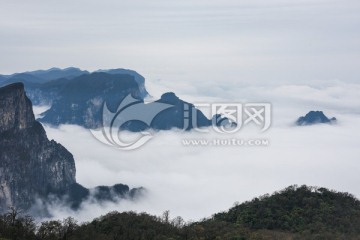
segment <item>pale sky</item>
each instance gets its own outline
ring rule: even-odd
[[[356,0],[239,0],[183,0],[179,1],[169,0],[109,0],[93,1],[85,0],[69,1],[41,0],[26,1],[0,0],[0,73],[6,74],[20,71],[73,66],[89,70],[109,68],[130,68],[144,75],[146,79],[162,81],[169,83],[215,83],[229,85],[310,83],[316,81],[329,81],[336,80],[354,83],[359,81],[360,65],[360,1]]]

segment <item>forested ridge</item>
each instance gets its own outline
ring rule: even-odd
[[[169,211],[165,211],[162,216],[154,216],[146,213],[124,212],[112,212],[88,222],[78,223],[73,217],[62,220],[45,221],[37,225],[32,218],[23,214],[16,209],[12,208],[0,218],[0,239],[55,240],[80,240],[84,239],[105,240],[171,240],[219,240],[227,239],[231,240],[250,239],[360,239],[360,202],[352,194],[333,191],[325,188],[310,187],[304,186],[292,186],[271,195],[265,195],[243,203],[237,204],[226,212],[218,213],[206,219],[196,222],[186,222],[180,217],[171,218]]]

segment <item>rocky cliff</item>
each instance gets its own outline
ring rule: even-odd
[[[88,189],[75,182],[75,175],[76,171],[74,159],[71,153],[61,145],[52,140],[48,139],[45,131],[41,124],[35,120],[32,108],[32,104],[26,95],[23,83],[16,83],[0,88],[0,213],[4,211],[11,206],[24,210],[35,209],[36,214],[46,214],[47,209],[40,209],[33,206],[36,200],[42,200],[43,208],[52,201],[56,202],[60,201],[66,206],[73,209],[79,208],[82,203],[87,200],[96,201],[100,203],[106,201],[115,202],[122,198],[133,198],[140,194],[143,188],[131,189],[126,185],[122,184],[117,184],[111,187],[105,186],[100,186],[93,189]]]
[[[50,194],[61,192],[66,192],[72,184],[76,183],[75,178],[75,163],[72,154],[66,150],[63,146],[53,141],[49,141],[41,124],[35,120],[32,109],[32,105],[25,93],[23,83],[15,83],[0,89],[0,207],[15,206],[25,209],[29,208],[32,204],[35,198],[44,198]]]
[[[44,113],[44,117],[40,121],[44,123],[56,126],[63,124],[74,124],[86,127],[87,128],[96,128],[102,126],[102,106],[105,101],[112,109],[116,109],[118,105],[126,96],[130,94],[141,101],[142,95],[139,86],[132,75],[112,74],[98,72],[87,75],[83,75],[68,81],[59,91],[58,98],[54,100],[50,109]],[[63,83],[63,80],[56,81]]]

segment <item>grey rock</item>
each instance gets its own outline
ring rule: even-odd
[[[110,201],[114,202],[122,198],[128,198],[132,199],[140,195],[145,190],[141,188],[130,189],[127,185],[121,184],[117,184],[111,187],[104,186],[100,186],[93,189],[88,189],[77,183],[75,177],[76,173],[75,162],[73,156],[68,150],[58,143],[47,138],[46,133],[43,127],[35,118],[32,109],[32,104],[26,95],[23,83],[14,83],[0,89],[0,212],[6,211],[8,207],[13,206],[22,210],[31,211],[33,215],[43,215],[48,213],[46,207],[52,203],[61,201],[66,206],[75,210],[79,208],[84,201],[95,201],[100,203],[106,201]],[[45,204],[40,208],[35,204],[38,199]]]
[[[25,93],[23,83],[15,83],[0,89],[0,192],[0,207],[5,208],[9,206],[16,206],[23,209],[28,209],[33,203],[36,198],[44,198],[50,194],[53,193],[66,191],[72,184],[76,183],[75,176],[76,172],[75,167],[75,163],[72,154],[61,145],[53,141],[49,141],[41,124],[35,120],[32,110],[32,105]]]

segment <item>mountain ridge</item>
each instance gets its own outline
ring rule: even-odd
[[[142,124],[143,113],[140,112],[121,127],[122,130],[126,130],[137,132],[150,128],[154,130],[168,130],[175,128],[186,130],[190,130],[194,128],[208,127],[212,125],[227,124],[234,126],[234,123],[227,121],[213,121],[214,116],[206,116],[192,104],[179,98],[172,92],[164,93],[160,99],[148,104],[144,104],[144,98],[149,95],[145,87],[145,78],[133,70],[118,68],[119,69],[100,70],[85,73],[81,70],[76,68],[67,68],[71,71],[77,71],[80,75],[73,78],[66,78],[65,74],[63,78],[42,82],[36,78],[42,74],[57,71],[65,71],[57,68],[53,68],[48,70],[40,70],[10,75],[20,81],[19,76],[25,76],[26,79],[30,73],[32,80],[22,80],[25,86],[28,95],[35,105],[51,105],[50,109],[42,114],[41,122],[55,126],[62,124],[75,124],[86,128],[93,129],[104,127],[103,114],[103,107],[105,102],[111,112],[116,112],[117,108],[122,101],[129,95],[142,102],[141,108],[149,115],[155,115],[150,124]],[[157,106],[163,103],[173,105],[163,111],[157,112]],[[133,113],[136,111],[128,109]],[[6,82],[2,81],[0,85]]]
[[[83,70],[79,68],[73,67],[68,67],[63,69],[55,67],[45,70],[26,71],[7,75],[0,75],[0,86],[2,85],[9,84],[15,82],[22,82],[27,83],[29,88],[31,87],[31,84],[43,84],[52,81],[60,79],[66,79],[70,80],[77,77],[84,75],[88,75],[93,73],[97,73],[101,72],[110,74],[112,75],[117,74],[128,75],[132,76],[139,86],[141,94],[144,97],[148,96],[145,86],[145,78],[134,70],[126,69],[122,68],[110,69],[101,69],[93,71]]]

